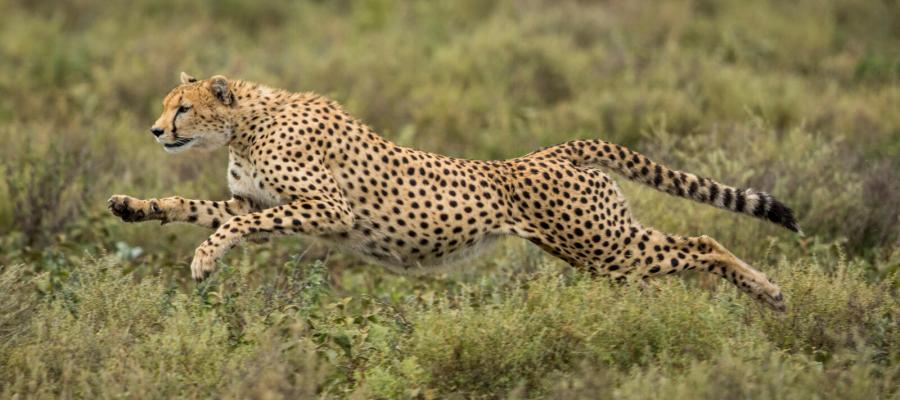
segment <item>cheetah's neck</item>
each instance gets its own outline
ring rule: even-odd
[[[249,150],[260,137],[270,131],[274,123],[274,117],[292,103],[305,103],[320,96],[312,92],[295,93],[252,82],[236,80],[232,86],[232,90],[236,101],[231,126],[232,136],[229,142],[229,146],[233,152],[244,157],[249,156]]]
[[[346,124],[347,129],[342,132],[346,144],[355,139],[350,136],[377,142],[393,147],[394,145],[345,112],[338,103],[313,92],[296,93],[246,81],[235,81],[232,88],[236,100],[235,115],[232,119],[232,136],[228,144],[232,152],[244,158],[249,158],[251,150],[256,142],[269,135],[275,134],[282,126],[278,121],[303,121],[304,128],[310,127],[314,130],[318,129],[324,131],[330,129],[318,118],[327,113],[341,115],[342,121],[331,120],[331,124],[338,122]],[[330,151],[340,151],[340,148],[334,148]]]

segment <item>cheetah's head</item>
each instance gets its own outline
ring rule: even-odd
[[[180,85],[175,88],[164,98],[162,113],[150,130],[158,142],[162,144],[168,153],[177,153],[191,148],[209,150],[224,146],[231,138],[230,120],[235,102],[231,84],[225,76],[217,75],[205,80],[198,80],[182,71]]]

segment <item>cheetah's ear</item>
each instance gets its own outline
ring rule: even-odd
[[[184,84],[188,84],[197,82],[196,78],[192,76],[187,74],[187,73],[182,71],[180,77],[181,83]]]
[[[228,81],[226,77],[221,75],[217,75],[209,78],[209,85],[210,89],[216,98],[220,100],[224,105],[230,106],[233,102],[233,95],[230,90],[228,86]]]

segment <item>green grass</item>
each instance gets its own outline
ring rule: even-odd
[[[893,398],[900,395],[900,298],[897,293],[900,259],[900,9],[895,2],[852,0],[778,2],[706,1],[627,2],[473,1],[436,2],[383,0],[320,2],[199,1],[65,2],[0,0],[0,321],[0,397],[39,398],[333,398]],[[466,158],[508,158],[573,138],[601,138],[632,147],[672,167],[771,192],[795,209],[807,237],[799,238],[775,226],[655,192],[618,178],[639,220],[664,231],[711,236],[779,282],[790,306],[786,314],[772,314],[726,285],[714,285],[702,277],[660,278],[660,289],[642,290],[590,279],[520,240],[510,239],[453,272],[422,278],[398,276],[313,241],[293,238],[238,248],[228,255],[225,268],[201,286],[189,281],[191,250],[210,233],[196,227],[123,224],[107,214],[104,201],[114,192],[146,197],[227,198],[223,153],[202,157],[164,155],[147,131],[182,69],[199,77],[222,74],[298,91],[311,90],[333,97],[384,135],[401,144]]]

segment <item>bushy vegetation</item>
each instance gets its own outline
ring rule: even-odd
[[[900,10],[895,2],[866,0],[597,2],[555,1],[404,1],[254,2],[242,0],[185,2],[140,0],[124,3],[81,1],[0,1],[0,299],[0,397],[41,398],[333,398],[890,398],[900,395],[900,298],[897,293],[900,251]],[[223,153],[202,157],[164,155],[147,130],[182,69],[200,77],[219,73],[299,91],[312,90],[333,97],[384,135],[401,144],[467,158],[507,158],[573,138],[601,138],[627,145],[676,168],[773,193],[796,210],[806,235],[800,238],[769,224],[670,197],[619,179],[639,220],[665,231],[711,236],[779,282],[790,305],[784,314],[770,313],[730,287],[701,276],[660,279],[658,288],[621,287],[586,276],[519,240],[510,239],[456,271],[424,278],[400,277],[311,240],[293,238],[242,247],[228,254],[225,268],[201,285],[189,281],[191,250],[210,232],[195,227],[123,224],[107,214],[104,201],[112,194],[226,199]]]

